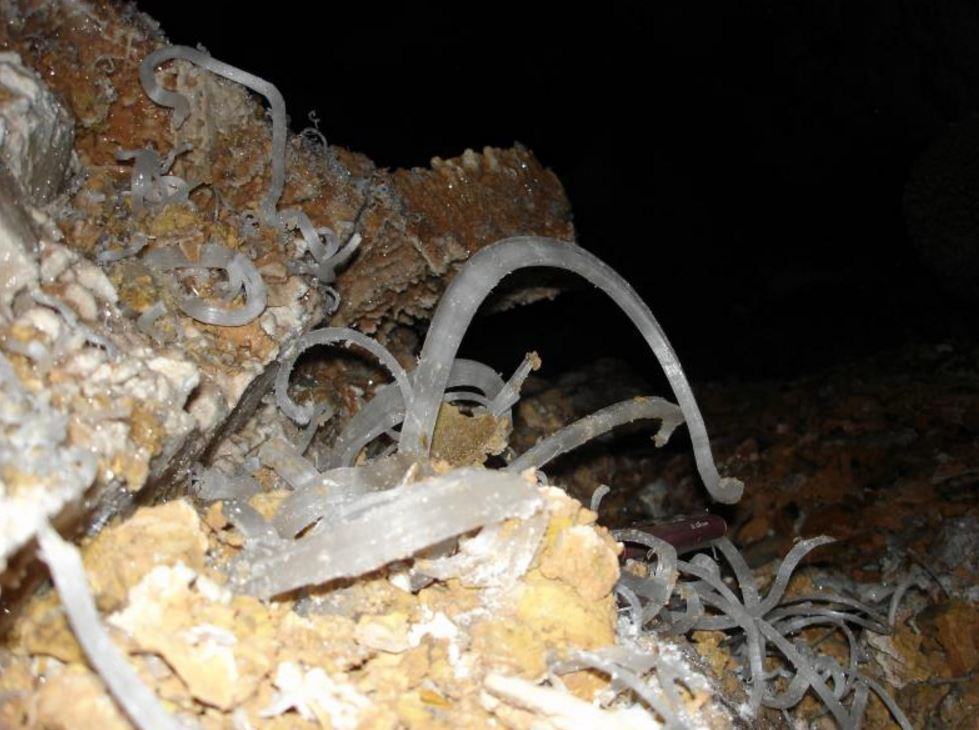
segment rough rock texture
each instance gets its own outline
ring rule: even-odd
[[[33,254],[36,250],[37,236],[35,227],[21,201],[21,197],[17,183],[5,170],[0,169],[0,308],[8,310],[16,293],[25,287],[35,284],[38,278],[38,268],[36,258]]]
[[[433,159],[431,170],[378,171],[371,180],[358,228],[365,240],[357,261],[338,279],[346,297],[335,321],[372,332],[383,322],[382,330],[394,322],[409,322],[425,316],[437,301],[447,275],[479,248],[502,238],[530,232],[565,240],[573,240],[570,210],[557,177],[540,165],[529,151],[519,146],[508,151],[486,147],[481,155],[468,150],[459,158],[447,160]],[[520,302],[554,294],[554,289],[523,290]]]
[[[802,535],[828,534],[838,541],[822,549],[819,566],[800,571],[794,590],[841,589],[870,597],[909,579],[912,585],[900,604],[893,636],[873,635],[870,666],[915,727],[973,727],[979,694],[979,645],[976,640],[979,609],[979,350],[973,342],[945,344],[908,346],[792,380],[747,383],[741,380],[698,386],[698,397],[708,422],[718,425],[711,438],[722,468],[751,484],[742,502],[722,512],[730,525],[729,537],[741,547],[749,564],[763,574]],[[696,513],[706,508],[693,460],[680,439],[658,451],[645,432],[600,448],[585,448],[549,465],[548,474],[585,502],[597,483],[613,488],[601,503],[600,522],[613,527],[666,520],[677,513]],[[531,381],[517,410],[513,443],[527,444],[606,403],[644,391],[641,381],[624,365],[606,361],[567,375],[554,385]],[[694,632],[692,639],[720,678],[729,677],[733,662],[719,632]],[[873,697],[863,727],[893,728],[893,719]],[[808,700],[794,712],[800,719],[816,717],[824,708]],[[733,677],[724,689],[736,690]]]
[[[212,444],[244,422],[268,389],[280,352],[324,317],[324,295],[316,282],[293,267],[307,253],[301,241],[253,220],[269,176],[269,128],[261,101],[240,87],[182,61],[161,66],[158,79],[190,98],[191,116],[177,129],[167,109],[155,105],[143,91],[136,74],[140,60],[166,42],[156,23],[127,4],[10,2],[0,12],[0,110],[4,136],[0,153],[9,174],[0,171],[0,348],[4,439],[17,448],[4,453],[0,486],[0,566],[28,541],[42,519],[97,529],[113,515],[173,493],[179,475]],[[358,154],[296,136],[287,144],[287,181],[278,209],[302,208],[316,226],[330,226],[343,242],[358,232],[363,237],[358,255],[336,284],[344,303],[335,321],[387,333],[392,323],[425,318],[454,268],[475,250],[505,235],[531,232],[573,239],[570,211],[559,182],[524,149],[467,152],[459,160],[433,161],[433,170],[385,171]],[[182,275],[149,267],[140,256],[125,253],[146,241],[146,251],[174,247],[194,261],[204,244],[215,241],[253,261],[268,288],[268,308],[256,320],[239,327],[208,326],[183,315],[178,304],[191,291],[214,299],[223,283],[218,275]],[[187,144],[169,171],[192,185],[188,202],[139,206],[131,194],[133,164],[116,159],[119,151],[153,149],[162,156]],[[5,600],[31,587],[24,555],[0,578]],[[161,302],[166,312],[150,326],[137,319]],[[54,479],[52,465],[64,463],[68,453],[74,461]]]
[[[233,528],[213,509],[205,523],[173,515],[195,513],[183,500],[142,510],[127,521],[111,526],[83,548],[87,575],[100,606],[113,606],[107,621],[113,638],[171,712],[204,728],[236,726],[362,728],[569,727],[546,719],[554,712],[546,702],[534,702],[522,693],[546,676],[548,661],[578,649],[598,650],[616,643],[616,604],[611,592],[619,574],[619,546],[595,520],[595,515],[554,487],[541,487],[545,505],[536,556],[517,570],[504,565],[498,570],[436,582],[414,594],[397,587],[395,570],[383,570],[343,585],[314,589],[304,600],[263,602],[227,590],[227,565],[241,549]],[[0,706],[0,726],[26,727],[41,714],[46,726],[129,727],[83,659],[55,597],[51,593],[34,597],[0,655],[3,668],[0,690],[11,694]],[[592,699],[609,685],[607,678],[586,671],[565,675],[566,690],[548,690],[569,713],[585,708],[608,727],[655,727],[647,715],[591,705]],[[680,689],[683,703],[703,727],[728,727],[731,720],[705,695],[694,696]],[[128,543],[140,577],[126,578],[127,591],[120,595],[117,567],[100,557],[108,547]],[[521,520],[508,520],[499,529],[522,530]],[[134,533],[154,534],[157,540],[133,540]],[[199,546],[207,545],[207,561],[201,565]],[[499,681],[502,673],[517,686]]]
[[[23,65],[17,53],[2,53],[0,57],[0,86],[4,98],[0,104],[0,120],[3,132],[0,144],[0,157],[20,184],[23,192],[32,204],[42,205],[52,200],[60,191],[66,180],[72,153],[74,124],[71,116],[65,107],[48,89],[41,78],[32,70]]]
[[[505,236],[532,233],[574,240],[570,208],[558,179],[521,146],[511,150],[485,149],[481,155],[468,150],[458,159],[432,161],[432,170],[382,170],[362,155],[332,146],[324,152],[319,144],[297,136],[289,145],[287,182],[280,209],[301,205],[315,225],[331,226],[344,241],[357,231],[363,235],[360,253],[338,281],[346,299],[335,321],[372,331],[386,321],[423,318],[432,307],[448,273],[474,251]],[[114,166],[116,150],[154,146],[163,153],[179,141],[191,142],[193,150],[180,158],[174,169],[186,179],[205,182],[210,190],[235,209],[254,207],[266,188],[268,131],[260,105],[239,87],[177,62],[165,76],[175,77],[175,87],[200,101],[180,130],[171,130],[168,111],[154,105],[142,92],[135,73],[139,60],[162,43],[162,35],[148,17],[108,2],[84,7],[56,3],[28,11],[13,3],[8,11],[7,45],[20,51],[67,101],[75,117],[78,154],[89,164]]]

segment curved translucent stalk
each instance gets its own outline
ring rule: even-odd
[[[173,122],[176,127],[180,127],[189,114],[189,102],[182,94],[168,90],[158,84],[154,70],[164,62],[175,59],[185,60],[220,76],[245,86],[266,98],[270,106],[272,124],[271,177],[269,187],[261,203],[261,213],[268,224],[278,229],[280,222],[276,208],[284,187],[285,171],[285,152],[287,129],[285,102],[281,94],[274,85],[258,77],[215,59],[199,50],[184,46],[169,46],[150,53],[140,64],[139,77],[144,90],[155,103],[173,109]]]
[[[74,634],[91,664],[105,683],[109,691],[136,726],[144,730],[178,730],[182,725],[165,710],[158,699],[144,683],[132,665],[127,662],[124,655],[111,639],[100,618],[86,577],[80,553],[77,548],[62,539],[52,527],[45,523],[37,530],[41,557],[48,566]]]
[[[589,507],[592,512],[598,513],[601,503],[604,498],[611,490],[607,485],[602,484],[597,487],[592,494]]]
[[[656,555],[657,562],[654,573],[641,581],[650,586],[655,586],[654,592],[658,591],[660,595],[656,596],[644,592],[650,601],[644,609],[642,625],[649,621],[667,604],[676,584],[678,574],[676,549],[669,543],[655,536],[636,529],[612,530],[613,538],[620,542],[631,542],[640,544]]]
[[[764,670],[765,642],[757,624],[762,621],[750,616],[732,591],[724,583],[717,572],[703,563],[678,561],[677,566],[679,570],[698,577],[714,590],[709,591],[699,590],[702,603],[712,606],[730,617],[745,633],[747,643],[748,663],[751,676],[748,705],[750,714],[754,715],[760,708],[764,694]],[[699,622],[696,628],[702,628]]]
[[[891,696],[887,692],[882,685],[862,673],[858,673],[857,678],[859,683],[870,688],[879,698],[887,708],[896,722],[902,730],[911,730],[912,726],[907,717]],[[861,713],[865,705],[865,700],[859,704]]]
[[[507,466],[507,470],[518,472],[528,468],[540,469],[547,463],[558,456],[572,450],[618,426],[637,420],[650,419],[660,419],[661,426],[654,438],[657,446],[664,445],[674,430],[683,420],[681,412],[674,404],[657,397],[637,397],[608,406],[565,427],[542,440]]]
[[[834,542],[834,538],[823,535],[801,541],[795,544],[780,564],[774,581],[767,595],[757,606],[754,612],[755,616],[764,616],[779,604],[792,575],[800,561],[810,552],[818,547]]]
[[[808,661],[795,647],[767,622],[761,619],[755,619],[758,631],[773,644],[795,667],[797,672],[812,688],[832,714],[841,728],[855,728],[854,720]]]
[[[410,401],[411,386],[408,376],[395,357],[381,344],[361,332],[347,328],[323,328],[308,333],[299,339],[290,355],[282,360],[276,378],[274,387],[278,404],[285,414],[299,424],[304,425],[310,421],[314,410],[313,405],[298,405],[288,396],[288,386],[292,370],[298,357],[309,348],[319,345],[331,345],[339,343],[353,344],[366,350],[373,355],[387,368],[394,378],[403,396]]]
[[[404,415],[404,401],[400,390],[391,383],[382,387],[368,403],[351,418],[338,438],[326,462],[327,468],[352,466],[357,456],[364,447],[379,436],[402,422]],[[475,388],[482,391],[486,398],[495,399],[505,386],[504,381],[492,368],[477,361],[458,358],[453,364],[447,388],[460,387]],[[409,379],[414,377],[412,372]]]
[[[652,312],[628,283],[601,260],[576,245],[545,238],[527,236],[506,239],[483,249],[474,255],[452,280],[437,308],[424,344],[414,380],[415,391],[408,405],[399,448],[402,452],[421,457],[429,453],[436,420],[451,366],[463,337],[477,309],[494,287],[506,276],[520,269],[543,266],[563,269],[580,275],[609,295],[630,318],[654,353],[667,376],[689,428],[698,469],[709,492],[715,500],[725,503],[738,502],[743,490],[742,482],[732,478],[721,478],[714,462],[704,421],[678,359]]]
[[[849,652],[849,666],[847,673],[854,676],[857,671],[857,658],[859,650],[857,645],[856,638],[845,622],[836,618],[818,615],[811,615],[783,624],[772,624],[777,631],[785,637],[809,627],[819,625],[830,625],[840,629],[844,634],[848,642]],[[809,684],[805,676],[797,672],[791,679],[787,688],[779,694],[766,694],[763,703],[766,707],[781,709],[790,709],[799,703],[809,689]],[[843,692],[833,693],[838,699],[842,699]],[[851,716],[858,717],[852,711]]]
[[[621,684],[629,689],[652,710],[662,718],[667,728],[674,728],[679,726],[677,708],[671,706],[667,697],[658,693],[627,667],[596,652],[580,650],[572,650],[564,661],[552,665],[551,670],[557,674],[563,674],[589,668],[607,674],[613,684]]]
[[[726,537],[721,537],[714,542],[714,546],[718,548],[724,556],[734,572],[742,595],[742,602],[749,615],[762,615],[757,612],[760,599],[754,576],[743,556]]]
[[[678,594],[686,601],[685,612],[681,614],[667,611],[667,616],[670,622],[669,628],[672,633],[678,635],[684,635],[693,630],[695,626],[704,613],[703,607],[698,593],[693,587],[687,584],[682,584],[677,587]]]
[[[267,304],[267,288],[255,265],[243,254],[232,250],[221,244],[207,243],[201,249],[198,261],[191,262],[180,249],[174,246],[152,250],[143,257],[143,261],[149,268],[165,271],[184,268],[221,269],[227,273],[229,282],[225,292],[233,299],[244,285],[244,303],[241,307],[229,308],[212,304],[196,296],[185,297],[177,304],[185,314],[207,324],[235,327],[250,323],[265,311]]]

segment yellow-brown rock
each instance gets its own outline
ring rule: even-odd
[[[108,694],[99,678],[83,665],[71,664],[44,682],[37,694],[35,726],[49,730],[75,730],[79,728],[98,728],[102,730],[131,730],[132,726],[126,719]]]
[[[408,615],[402,612],[397,611],[375,616],[368,615],[362,616],[358,622],[354,632],[354,637],[358,643],[373,650],[391,653],[400,653],[406,651],[410,645],[408,639]]]
[[[270,127],[260,99],[239,85],[182,61],[163,64],[156,72],[161,84],[193,98],[188,120],[175,128],[170,110],[151,101],[139,81],[140,61],[168,43],[157,23],[113,0],[87,3],[6,3],[0,11],[0,50],[14,52],[64,106],[64,117],[74,119],[72,179],[51,182],[67,192],[50,209],[15,211],[41,226],[26,225],[28,264],[40,269],[41,291],[84,319],[99,338],[127,356],[99,365],[90,351],[41,373],[15,349],[44,343],[40,329],[0,316],[0,340],[16,371],[68,417],[71,444],[92,452],[98,460],[95,484],[73,484],[51,500],[52,486],[33,475],[8,470],[17,494],[37,494],[24,511],[30,516],[34,501],[47,504],[43,517],[63,516],[81,531],[112,513],[178,495],[185,483],[178,476],[213,443],[232,413],[245,419],[270,385],[269,367],[282,350],[323,319],[324,291],[311,276],[294,273],[298,247],[276,227],[260,223],[245,235],[242,216],[255,212],[270,183]],[[343,301],[332,325],[358,323],[364,331],[388,332],[399,322],[427,318],[451,275],[470,254],[506,235],[534,233],[574,240],[570,209],[559,180],[525,149],[466,151],[453,160],[433,160],[430,169],[382,171],[363,155],[336,147],[325,149],[292,135],[286,146],[286,182],[277,209],[302,209],[315,227],[330,227],[343,242],[361,236],[360,250],[336,283]],[[259,318],[234,328],[203,324],[182,313],[179,305],[193,284],[204,298],[215,298],[214,281],[193,283],[177,272],[151,270],[138,253],[110,263],[102,254],[121,255],[140,235],[149,237],[148,248],[179,248],[193,262],[204,242],[215,241],[234,251],[243,251],[263,274],[269,305]],[[139,208],[131,192],[133,165],[116,158],[120,151],[153,150],[163,156],[187,145],[168,172],[192,184],[189,200]],[[22,532],[0,541],[0,565],[14,550],[25,550],[37,525],[17,518]],[[20,575],[0,575],[5,599],[14,595],[10,588],[39,573],[29,554],[17,561]],[[81,417],[73,399],[79,389],[88,397],[110,396]],[[138,317],[159,303],[167,310],[153,326],[138,326]],[[508,298],[511,303],[542,296],[536,288]],[[111,610],[121,596],[116,586],[100,606]],[[136,396],[123,403],[122,384],[132,384]],[[132,378],[130,357],[147,372]],[[120,486],[133,493],[134,499],[117,499]]]
[[[180,560],[194,570],[200,570],[204,563],[204,556],[208,546],[197,512],[186,501],[178,500],[153,507],[141,508],[128,520],[105,529],[83,549],[84,563],[99,607],[105,611],[112,611],[122,606],[129,590],[157,565],[173,565]]]
[[[934,619],[938,632],[938,639],[946,653],[949,670],[952,676],[961,676],[973,671],[979,666],[979,609],[962,601],[951,601]]]
[[[473,650],[481,659],[488,669],[519,675],[532,679],[540,678],[546,671],[546,659],[547,647],[542,636],[535,628],[514,620],[490,620],[477,623],[471,632]]]
[[[593,528],[581,524],[564,528],[542,551],[539,568],[542,576],[564,582],[572,588],[587,602],[596,602],[609,596],[619,577],[619,565],[614,542],[606,535],[601,535]]]
[[[611,596],[592,602],[584,600],[576,590],[565,582],[549,579],[532,570],[525,579],[521,589],[516,615],[517,622],[531,629],[551,648],[562,650],[570,646],[591,649],[609,645],[615,642],[615,620],[617,613],[615,601]]]
[[[190,554],[203,561],[203,527],[187,504],[166,505],[184,537],[174,543],[189,548],[155,556],[159,562],[129,588],[117,611],[106,618],[113,638],[166,707],[195,717],[203,728],[220,728],[245,719],[254,728],[424,728],[487,727],[494,723],[531,728],[555,715],[547,703],[564,701],[582,709],[609,685],[607,675],[584,670],[563,676],[567,690],[543,687],[549,661],[575,650],[598,650],[616,643],[616,606],[611,590],[616,577],[619,546],[589,511],[558,489],[542,486],[543,508],[526,522],[515,518],[487,533],[504,542],[519,539],[518,531],[536,519],[537,550],[522,563],[501,552],[498,559],[515,572],[504,579],[466,588],[458,578],[437,581],[415,594],[398,587],[404,563],[337,586],[317,589],[299,601],[263,601],[230,592],[217,577],[241,551],[230,539],[208,554],[210,564],[195,571],[181,560]],[[25,701],[7,711],[13,719],[40,696],[43,681],[72,681],[65,694],[87,704],[89,714],[116,708],[99,681],[84,665],[54,597],[35,599],[22,621],[32,632],[18,631],[12,648],[23,664],[19,681]],[[103,532],[102,550],[132,532],[132,524],[147,524],[147,514],[168,514],[162,507],[138,512],[130,520]],[[52,727],[68,727],[74,715],[49,692],[44,698]],[[218,508],[209,509],[206,522],[211,531],[235,533]],[[489,698],[486,686],[492,676],[521,696]],[[615,728],[616,711],[594,708],[595,717]],[[71,660],[71,674],[50,656]],[[90,579],[97,577],[99,566],[87,564]],[[132,577],[116,578],[121,586]]]
[[[35,597],[14,625],[13,638],[28,654],[50,656],[67,663],[71,662],[84,663],[84,656],[69,625],[60,601],[56,592],[50,591],[41,596]]]
[[[347,670],[362,663],[373,651],[359,644],[355,638],[356,625],[349,617],[336,615],[317,615],[302,617],[291,611],[286,613],[278,627],[277,640],[280,646],[277,656],[279,661],[290,661],[323,668],[330,673]]]
[[[506,446],[510,425],[507,419],[494,417],[490,412],[471,416],[463,413],[453,404],[443,404],[440,409],[432,442],[432,454],[434,458],[443,459],[455,467],[483,464],[489,456],[502,453]]]
[[[170,665],[196,699],[217,708],[230,710],[253,693],[271,666],[274,632],[267,609],[253,599],[237,599],[233,602],[213,599],[213,590],[193,588],[191,583],[205,581],[179,562],[175,567],[163,566],[156,567],[130,591],[127,608],[111,616],[111,623],[126,633],[139,651],[156,653]]]

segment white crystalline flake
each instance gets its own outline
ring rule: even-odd
[[[261,717],[270,719],[294,708],[304,720],[317,720],[322,724],[338,730],[345,730],[357,727],[360,714],[372,703],[351,685],[331,679],[323,669],[317,667],[305,673],[297,663],[287,661],[279,663],[273,683],[280,690],[270,705],[260,712]]]

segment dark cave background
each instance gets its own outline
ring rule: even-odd
[[[178,44],[203,44],[214,56],[272,81],[285,95],[294,132],[308,125],[307,113],[316,110],[328,141],[362,152],[384,167],[426,166],[431,156],[454,157],[468,147],[526,145],[562,179],[572,203],[580,243],[608,261],[642,293],[669,335],[692,380],[784,377],[911,343],[974,338],[976,300],[952,292],[928,260],[944,251],[913,246],[902,209],[905,187],[920,154],[955,123],[969,120],[979,106],[979,8],[963,0],[759,0],[664,3],[624,0],[574,10],[567,4],[359,3],[344,4],[266,3],[259,12],[228,1],[192,4],[145,0],[139,3]],[[529,348],[542,352],[546,376],[611,355],[650,369],[649,353],[611,303],[582,286],[551,302],[482,319],[464,350],[508,372]],[[934,205],[972,224],[971,201],[979,196],[967,183],[979,161],[979,132],[975,134],[976,159],[950,174],[953,202]]]

